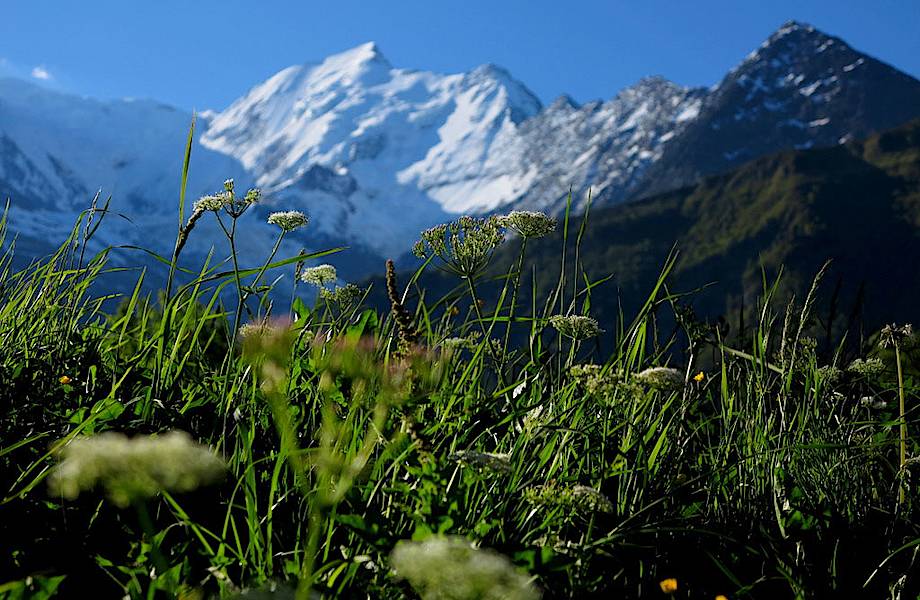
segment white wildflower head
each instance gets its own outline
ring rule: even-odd
[[[848,371],[855,375],[867,378],[876,378],[885,372],[885,364],[879,358],[871,358],[867,359],[857,358],[847,367]]]
[[[202,196],[199,200],[194,203],[193,208],[194,212],[218,211],[224,208],[228,202],[229,196],[223,192],[216,194]]]
[[[500,218],[495,216],[484,218],[464,216],[453,222],[436,226],[422,232],[421,238],[413,248],[413,253],[420,258],[426,259],[436,257],[442,261],[448,269],[463,277],[470,277],[482,270],[488,263],[493,253],[504,241],[504,233]]]
[[[521,421],[515,424],[515,430],[519,433],[529,436],[535,434],[547,425],[551,419],[551,409],[542,404],[536,406],[527,412]]]
[[[334,266],[327,264],[324,264],[313,267],[305,268],[301,273],[301,280],[306,283],[319,287],[323,287],[333,283],[337,280],[337,273]]]
[[[268,223],[279,227],[283,232],[288,232],[307,225],[309,221],[308,217],[303,213],[299,211],[284,211],[282,212],[275,212],[270,214],[267,220]]]
[[[863,396],[859,401],[861,406],[872,409],[877,410],[881,410],[887,408],[887,402],[883,399],[879,397],[875,396]]]
[[[264,333],[265,333],[267,327],[266,323],[257,321],[244,324],[239,328],[238,333],[239,338],[243,340],[251,339]]]
[[[521,396],[527,389],[528,382],[525,378],[513,389],[512,394],[512,398],[515,399]]]
[[[224,190],[215,194],[202,196],[199,200],[194,203],[193,208],[194,212],[204,212],[209,211],[216,212],[224,210],[232,217],[239,217],[251,205],[261,200],[261,191],[257,189],[251,189],[242,197],[238,197],[235,192],[235,187],[233,179],[227,179],[224,183]]]
[[[331,289],[325,288],[320,289],[320,297],[326,301],[337,305],[341,308],[346,308],[360,301],[364,293],[363,289],[353,283],[348,283]]]
[[[548,216],[544,213],[532,211],[514,211],[501,218],[501,224],[505,227],[514,231],[524,238],[538,238],[543,237],[553,232],[556,226],[556,219]]]
[[[653,367],[644,370],[635,375],[635,380],[639,383],[658,390],[669,391],[681,388],[684,384],[684,374],[677,369],[666,367]]]
[[[501,474],[507,474],[512,471],[511,458],[511,454],[499,453],[481,452],[470,450],[461,450],[454,453],[450,456],[451,459],[473,468],[481,472],[489,472]]]
[[[577,340],[582,340],[591,338],[600,335],[603,331],[596,320],[590,317],[579,315],[572,315],[566,316],[560,315],[556,315],[549,318],[549,324],[564,336]]]
[[[589,510],[606,513],[613,512],[614,508],[613,504],[606,496],[596,489],[582,485],[575,485],[571,490],[571,494],[578,504]]]
[[[221,480],[225,471],[225,463],[208,448],[194,442],[186,432],[174,431],[158,436],[139,436],[131,438],[119,433],[108,432],[89,437],[75,438],[60,451],[61,461],[50,475],[49,483],[52,493],[72,500],[82,492],[102,488],[113,503],[123,506],[151,497],[163,491],[184,492]]]
[[[630,398],[641,392],[641,388],[635,384],[627,381],[623,370],[591,364],[583,364],[570,367],[570,374],[577,385],[589,396],[607,405],[613,405],[618,401],[624,398]]]
[[[508,558],[493,551],[475,547],[468,540],[458,537],[434,537],[425,541],[417,542],[403,540],[397,544],[390,556],[390,563],[397,577],[408,581],[417,594],[424,600],[538,600],[541,594],[527,575],[518,570]]]

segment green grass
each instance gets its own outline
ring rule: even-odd
[[[559,272],[540,271],[522,282],[526,247],[502,279],[494,301],[475,303],[480,267],[445,298],[429,298],[416,287],[421,271],[403,283],[421,299],[399,318],[325,295],[310,304],[296,299],[289,315],[271,314],[267,274],[289,273],[333,252],[279,259],[270,247],[261,265],[214,260],[190,272],[177,251],[171,260],[168,289],[155,300],[142,295],[143,274],[127,297],[100,297],[92,283],[110,271],[106,252],[88,258],[82,252],[102,213],[90,210],[55,254],[18,272],[11,267],[12,243],[0,259],[0,507],[0,597],[219,597],[274,588],[279,596],[412,598],[415,580],[394,574],[389,556],[400,541],[458,535],[505,555],[548,597],[659,597],[659,581],[675,577],[678,597],[916,597],[920,586],[917,468],[917,361],[904,340],[907,466],[899,467],[898,391],[894,353],[867,344],[862,355],[881,357],[885,370],[869,377],[847,369],[853,356],[818,352],[811,336],[823,333],[810,292],[800,305],[775,300],[777,286],[766,282],[745,338],[723,340],[721,330],[696,322],[667,284],[677,256],[668,259],[639,311],[601,322],[613,352],[600,356],[594,339],[566,339],[547,323],[552,315],[589,314],[601,281],[588,280],[578,265],[585,230],[566,219],[560,224],[575,256],[560,256]],[[166,491],[122,509],[97,489],[70,500],[48,492],[60,450],[75,438],[112,430],[137,435],[153,434],[182,429],[226,460],[224,483],[181,494]],[[655,382],[644,370],[664,365],[679,369],[679,382]],[[681,326],[664,334],[657,325],[668,312]],[[241,337],[234,328],[237,321],[266,325]],[[237,220],[223,213],[229,245],[232,249]],[[440,266],[434,257],[422,269]]]

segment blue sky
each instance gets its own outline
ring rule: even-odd
[[[606,98],[645,75],[659,74],[686,85],[711,85],[787,19],[806,21],[913,75],[920,76],[920,0],[621,0],[506,0],[275,1],[271,0],[117,0],[6,0],[0,4],[0,74],[32,78],[64,90],[97,97],[148,97],[189,109],[222,108],[253,85],[288,65],[312,61],[373,39],[394,66],[457,73],[489,61],[504,66],[546,102],[565,92],[579,101]]]

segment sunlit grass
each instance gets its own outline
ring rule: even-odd
[[[775,287],[764,286],[755,328],[742,339],[723,339],[721,328],[693,319],[666,285],[677,256],[669,258],[639,313],[601,324],[591,317],[591,297],[601,285],[561,268],[549,297],[521,288],[528,239],[558,226],[577,257],[586,219],[576,228],[568,212],[560,223],[531,213],[508,219],[465,219],[425,232],[416,250],[426,263],[400,287],[395,270],[388,269],[389,314],[366,307],[364,289],[339,284],[332,264],[338,249],[277,259],[283,236],[307,221],[299,212],[273,215],[279,238],[262,259],[237,255],[238,218],[258,201],[253,192],[237,197],[230,181],[222,191],[201,201],[179,230],[164,292],[155,301],[142,295],[145,274],[112,311],[112,297],[98,296],[92,284],[109,272],[108,251],[87,258],[83,253],[104,211],[90,210],[55,254],[22,270],[12,269],[12,243],[0,258],[0,392],[6,415],[0,428],[1,591],[18,598],[54,588],[66,596],[219,597],[254,591],[307,598],[311,592],[331,597],[619,597],[671,594],[675,597],[810,597],[854,591],[876,596],[916,589],[920,530],[911,470],[916,470],[916,385],[904,367],[910,334],[892,340],[894,356],[866,346],[866,356],[820,355],[810,337],[816,321],[812,290],[801,305],[773,306]],[[79,495],[54,483],[77,446],[115,431],[140,441],[175,439],[173,430],[185,431],[201,446],[166,469],[144,459],[141,484],[124,472],[132,463],[112,445],[92,457],[97,479],[80,479]],[[229,256],[191,269],[181,261],[185,242],[200,218],[220,218]],[[520,244],[520,254],[492,297],[479,294],[493,251],[500,244]],[[274,312],[270,274],[298,275],[314,286],[284,314]],[[457,293],[432,300],[416,287],[422,270],[442,267],[457,277]],[[192,477],[208,455],[226,467],[226,479]],[[680,326],[672,335],[659,333],[657,319],[670,310]],[[144,493],[112,496],[110,478]],[[601,356],[596,337],[606,335],[614,351]]]

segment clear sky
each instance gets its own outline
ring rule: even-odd
[[[610,97],[643,76],[658,74],[685,85],[711,85],[789,18],[807,22],[902,70],[920,78],[920,0],[364,0],[83,0],[3,0],[0,4],[0,74],[32,78],[65,90],[96,97],[150,97],[188,109],[222,108],[257,83],[286,66],[316,60],[367,41],[375,41],[394,66],[450,73],[464,71],[489,61],[504,66],[546,102],[565,92],[579,101]]]

